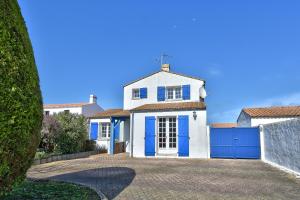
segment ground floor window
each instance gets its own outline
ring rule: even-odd
[[[108,138],[106,139],[110,138],[110,123],[100,123],[100,135],[101,137],[99,138],[103,139]]]
[[[176,149],[177,147],[177,122],[176,117],[160,117],[158,120],[158,148],[161,149],[167,149],[165,150],[172,149]]]

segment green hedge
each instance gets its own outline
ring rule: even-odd
[[[34,156],[39,142],[42,119],[42,99],[39,84],[39,79],[32,48],[28,33],[22,16],[20,10],[17,0],[0,0],[0,196],[11,189],[11,186],[23,180],[26,172],[31,165]]]

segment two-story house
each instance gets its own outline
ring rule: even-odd
[[[170,64],[164,64],[160,71],[134,81],[124,86],[124,101],[123,109],[112,109],[97,114],[91,118],[90,138],[97,140],[99,145],[104,145],[109,149],[109,153],[113,154],[114,145],[116,141],[121,141],[126,143],[126,150],[132,157],[179,157],[202,158],[208,158],[209,154],[208,149],[207,120],[206,106],[203,99],[206,97],[204,80],[176,73],[170,71]]]
[[[76,103],[56,104],[44,104],[43,107],[44,111],[44,115],[49,116],[47,115],[52,115],[56,113],[65,112],[77,114],[81,114],[85,116],[85,117],[89,117],[95,115],[95,114],[103,111],[103,108],[98,105],[97,102],[97,98],[96,96],[91,94],[89,100],[89,102],[83,103]]]

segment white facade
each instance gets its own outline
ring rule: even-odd
[[[124,110],[129,110],[145,104],[159,103],[182,102],[188,102],[199,101],[201,88],[204,87],[204,81],[172,73],[168,72],[161,71],[124,87]],[[190,93],[191,95],[189,100],[168,100],[161,102],[157,102],[157,87],[162,86],[168,87],[171,86],[180,86],[190,84]],[[132,99],[132,89],[144,88],[142,87],[147,87],[148,96],[144,99]]]
[[[44,105],[44,114],[47,115],[51,115],[56,114],[62,112],[69,112],[75,114],[81,114],[85,116],[86,117],[88,117],[92,116],[97,113],[103,111],[103,107],[102,109],[97,103],[97,97],[94,95],[90,95],[89,103],[61,104],[56,104]]]
[[[156,116],[156,125],[158,122],[158,117],[176,117],[176,118],[180,115],[189,115],[189,138],[190,136],[189,145],[189,158],[208,158],[209,154],[208,149],[209,144],[208,143],[207,126],[206,111],[196,111],[197,117],[195,120],[193,117],[193,111],[170,111],[166,112],[159,112],[137,113],[131,114],[133,123],[132,126],[132,151],[133,157],[145,157],[145,116]],[[165,156],[159,153],[157,131],[158,133],[157,127],[155,133],[156,137],[155,138],[155,142],[156,156]],[[178,157],[177,151],[176,154],[168,157]],[[177,140],[177,149],[178,147],[178,138]],[[178,132],[178,125],[177,130]]]

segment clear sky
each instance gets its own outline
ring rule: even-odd
[[[19,0],[23,15],[27,25],[35,53],[35,57],[39,72],[44,103],[60,103],[87,102],[91,93],[96,94],[100,105],[106,109],[111,108],[122,107],[123,101],[123,85],[142,76],[149,74],[160,69],[156,59],[163,53],[170,55],[169,62],[173,71],[205,79],[207,83],[208,98],[206,99],[209,122],[235,121],[241,109],[245,107],[300,104],[300,1],[252,0],[219,0],[195,1],[169,0],[137,0],[133,1],[97,0]]]

